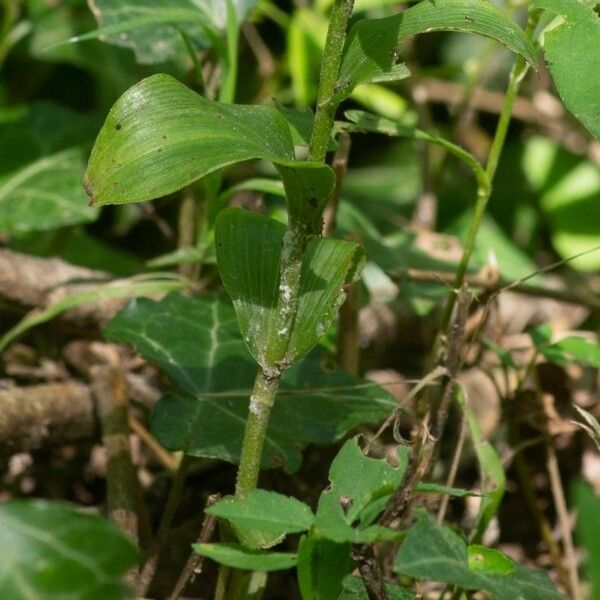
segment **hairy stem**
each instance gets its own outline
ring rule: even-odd
[[[256,488],[260,467],[263,448],[270,412],[274,402],[279,383],[279,376],[268,377],[261,368],[257,374],[250,400],[249,411],[244,436],[236,485],[235,497],[243,497]]]
[[[341,63],[348,25],[352,12],[354,0],[334,0],[323,55],[315,116],[309,151],[309,160],[323,162],[325,158],[334,118],[338,103],[333,101]]]

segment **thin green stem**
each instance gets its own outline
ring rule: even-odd
[[[338,103],[333,101],[339,74],[348,25],[352,12],[354,0],[334,0],[323,55],[315,116],[309,150],[309,160],[324,162],[333,124],[335,113]]]
[[[250,401],[248,417],[246,423],[235,492],[236,497],[243,497],[256,488],[259,474],[264,443],[270,412],[274,402],[279,383],[279,376],[268,377],[261,368],[256,377]]]
[[[234,102],[237,82],[237,64],[239,41],[239,31],[240,29],[236,11],[234,6],[232,0],[227,0],[227,18],[226,41],[226,64],[221,65],[225,70],[224,78],[220,89],[219,100],[222,102],[230,103]]]
[[[493,181],[506,139],[515,100],[521,84],[530,66],[520,54],[516,59],[510,74],[503,106],[500,114],[485,170],[486,177],[479,179],[476,202],[473,216],[464,246],[462,257],[456,272],[456,277],[454,285],[455,290],[461,289],[474,248],[478,232],[482,222],[492,190]],[[446,329],[456,301],[456,295],[453,291],[448,298],[442,320],[441,331]],[[530,38],[533,34],[539,19],[539,11],[530,11],[526,33]]]

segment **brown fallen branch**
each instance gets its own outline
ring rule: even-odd
[[[108,273],[76,266],[57,258],[40,258],[6,249],[0,249],[0,296],[18,304],[36,308],[43,309],[77,292],[111,279]],[[124,304],[123,299],[106,299],[96,303],[83,305],[65,312],[64,318],[81,322],[89,322],[103,324],[113,317]]]
[[[93,397],[88,386],[77,382],[63,382],[0,390],[0,446],[2,454],[8,455],[14,453],[35,450],[43,447],[64,445],[79,440],[93,438],[96,432]]]

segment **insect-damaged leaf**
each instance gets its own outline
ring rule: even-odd
[[[217,260],[224,284],[233,301],[242,334],[251,353],[263,367],[293,363],[313,348],[332,322],[344,298],[342,287],[356,279],[364,263],[364,254],[360,246],[354,243],[329,238],[311,237],[302,261],[298,307],[295,318],[290,326],[281,328],[279,314],[287,309],[290,293],[280,281],[280,264],[286,227],[273,219],[241,209],[225,209],[218,217],[215,232]],[[288,343],[280,347],[281,338]]]
[[[144,358],[160,365],[182,392],[167,395],[157,403],[151,416],[151,430],[163,445],[171,450],[183,450],[192,455],[217,458],[236,463],[239,457],[250,395],[256,372],[256,365],[240,336],[234,309],[226,297],[213,295],[195,299],[172,293],[159,302],[143,299],[134,300],[105,327],[105,336],[112,341],[131,343]],[[343,372],[323,370],[319,355],[313,353],[283,373],[279,394],[271,414],[262,460],[263,468],[284,466],[291,472],[300,466],[302,447],[310,443],[322,445],[332,443],[358,424],[379,422],[398,405],[388,393],[374,385],[359,385],[359,380]]]
[[[207,100],[168,75],[160,74],[146,78],[125,92],[112,108],[95,142],[85,176],[86,189],[94,204],[121,204],[153,199],[174,192],[214,171],[241,161],[260,159],[272,162],[279,170],[285,185],[291,221],[300,220],[313,230],[317,229],[323,208],[334,182],[334,173],[328,166],[318,163],[294,160],[294,145],[288,125],[282,114],[275,107],[226,104]]]

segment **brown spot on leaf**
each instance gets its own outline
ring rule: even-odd
[[[119,123],[117,123],[115,127],[115,128],[117,131],[122,129],[122,125]]]

